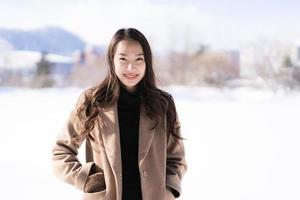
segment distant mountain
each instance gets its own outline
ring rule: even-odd
[[[77,50],[84,50],[87,44],[79,37],[72,33],[65,30],[61,28],[55,27],[47,27],[45,28],[36,29],[28,31],[20,30],[0,29],[0,39],[5,40],[12,45],[15,50],[44,51],[51,53],[66,55],[70,55]]]

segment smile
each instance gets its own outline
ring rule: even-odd
[[[129,79],[133,79],[137,77],[139,75],[130,75],[124,74],[125,77]]]

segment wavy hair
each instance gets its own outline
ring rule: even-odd
[[[83,103],[77,108],[77,113],[84,122],[84,130],[79,134],[77,139],[86,136],[94,127],[96,118],[101,108],[106,108],[115,104],[119,96],[119,90],[120,84],[116,74],[113,59],[114,61],[114,56],[118,43],[123,40],[133,40],[138,42],[142,47],[144,55],[146,66],[145,74],[141,81],[138,83],[137,87],[139,87],[141,102],[145,108],[146,115],[155,122],[154,126],[151,128],[155,128],[163,122],[166,114],[167,126],[167,132],[168,136],[172,135],[177,139],[182,139],[179,132],[180,126],[178,122],[174,100],[170,94],[157,88],[156,83],[156,79],[153,68],[151,47],[145,37],[139,30],[132,28],[125,29],[120,29],[115,33],[110,42],[107,51],[107,58],[108,73],[107,75],[100,85],[91,88],[91,95],[86,95]]]

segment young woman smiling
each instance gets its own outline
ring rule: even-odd
[[[83,199],[90,200],[172,200],[181,195],[181,182],[187,168],[183,143],[180,131],[180,126],[174,101],[171,95],[157,87],[152,64],[152,53],[148,42],[144,35],[135,28],[119,29],[114,35],[108,47],[107,55],[108,67],[108,74],[101,84],[85,90],[80,96],[75,107],[71,113],[69,119],[57,138],[52,152],[54,171],[57,176],[64,181],[73,185],[83,192]],[[84,140],[86,143],[86,163],[80,163],[77,157],[78,149]]]

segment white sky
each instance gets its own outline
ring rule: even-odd
[[[156,49],[162,49],[169,48],[183,50],[187,48],[193,48],[200,43],[208,44],[214,48],[238,48],[243,44],[262,36],[290,42],[296,41],[300,39],[300,24],[298,20],[300,17],[300,1],[292,0],[274,0],[242,2],[237,0],[219,1],[213,0],[209,1],[199,0],[176,1],[164,0],[131,0],[127,1],[115,0],[106,1],[102,0],[65,0],[61,1],[55,0],[18,0],[14,0],[6,1],[0,0],[0,27],[8,28],[29,29],[52,25],[59,26],[71,31],[80,36],[89,43],[94,44],[106,45],[115,31],[121,27],[136,27],[144,33]]]

